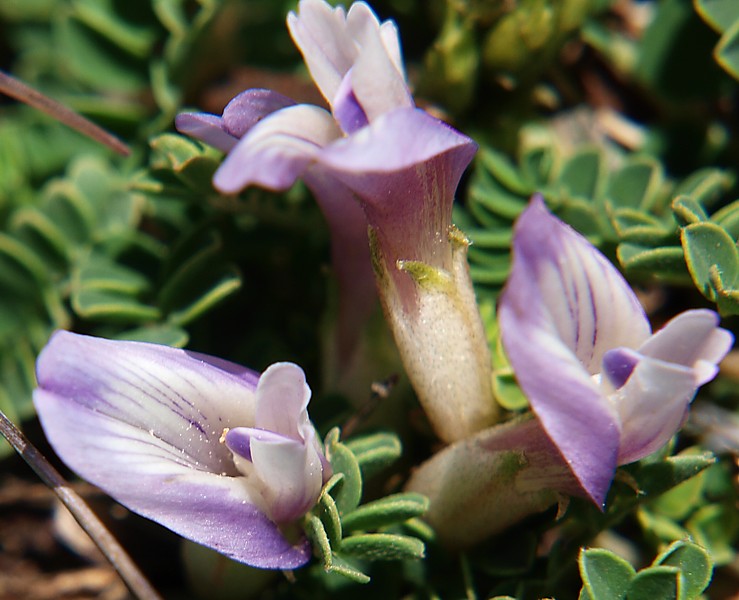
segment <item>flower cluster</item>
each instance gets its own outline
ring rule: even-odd
[[[411,382],[436,434],[447,446],[413,472],[407,487],[431,498],[428,520],[448,544],[471,544],[557,502],[562,495],[580,495],[602,507],[618,466],[639,460],[663,446],[681,426],[698,388],[712,379],[734,339],[711,310],[686,310],[654,334],[639,300],[615,267],[582,236],[551,214],[541,197],[535,197],[514,226],[512,270],[497,307],[501,341],[532,412],[501,424],[492,392],[491,359],[466,260],[469,241],[451,222],[455,191],[478,146],[469,138],[415,106],[404,75],[397,29],[392,22],[380,22],[368,6],[358,1],[346,12],[321,0],[300,0],[297,13],[288,15],[288,28],[330,110],[302,104],[267,89],[248,90],[235,97],[220,114],[181,113],[176,128],[228,153],[212,181],[219,192],[236,193],[251,185],[284,191],[301,178],[316,197],[331,233],[334,270],[340,287],[337,354],[349,361],[357,345],[361,328],[379,299]],[[42,425],[54,449],[71,468],[132,510],[239,561],[262,568],[289,569],[306,564],[312,552],[298,522],[315,506],[332,471],[306,411],[311,393],[302,370],[292,363],[276,363],[260,374],[218,358],[151,344],[106,340],[57,331],[39,357],[34,400]]]

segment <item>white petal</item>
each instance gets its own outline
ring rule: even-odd
[[[700,309],[683,312],[670,321],[643,344],[638,350],[641,354],[662,360],[695,368],[696,385],[701,385],[713,379],[717,372],[717,365],[730,349],[733,342],[732,333],[718,327],[719,316],[711,310]]]
[[[690,368],[645,357],[637,365],[625,385],[609,398],[620,415],[622,432],[619,451],[618,464],[627,464],[643,458],[662,447],[678,430],[686,416],[688,406],[695,394],[697,387],[693,370]]]

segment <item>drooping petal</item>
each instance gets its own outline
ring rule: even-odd
[[[213,180],[215,187],[225,193],[235,193],[250,185],[256,185],[275,190],[288,189],[304,171],[317,154],[320,148],[341,136],[341,132],[329,113],[322,109],[309,105],[296,105],[273,113],[258,123],[243,137],[218,169]]]
[[[614,405],[620,417],[622,431],[618,459],[618,464],[627,464],[638,460],[661,448],[678,430],[685,418],[689,403],[693,398],[698,387],[693,369],[676,364],[644,357],[637,365],[625,385],[608,398]]]
[[[256,374],[232,363],[186,351],[135,342],[114,342],[58,331],[40,355],[37,366],[39,387],[33,394],[40,421],[54,449],[65,462],[82,477],[95,484],[131,510],[156,521],[182,535],[248,564],[265,568],[293,568],[309,560],[309,548],[304,540],[293,546],[256,506],[243,477],[239,476],[228,449],[218,441],[224,428],[254,423]]]
[[[204,113],[181,113],[176,116],[175,121],[175,126],[180,133],[186,134],[200,140],[213,147],[225,152],[229,152],[237,143],[238,139],[229,133],[224,128],[223,119],[215,115]]]
[[[714,311],[701,309],[686,311],[675,317],[645,342],[638,350],[641,354],[665,361],[695,368],[696,385],[700,386],[714,378],[718,370],[717,365],[730,349],[733,342],[733,337],[730,332],[718,327],[719,317]]]
[[[312,78],[329,104],[333,99],[345,74],[351,67],[359,52],[346,27],[346,17],[342,7],[333,8],[321,0],[300,0],[297,13],[288,13],[287,25],[294,42],[302,54]]]

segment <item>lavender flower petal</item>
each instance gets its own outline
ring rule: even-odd
[[[215,115],[204,113],[181,113],[176,116],[175,121],[175,125],[178,131],[191,136],[202,141],[207,144],[224,152],[228,152],[237,144],[238,139],[226,131],[224,127],[223,119]]]
[[[702,309],[686,311],[675,317],[643,344],[639,349],[640,353],[654,358],[694,368],[697,387],[714,378],[718,370],[717,364],[732,346],[733,340],[731,333],[718,327],[718,314],[709,310]]]
[[[697,386],[693,370],[687,367],[645,357],[639,363],[625,385],[608,398],[617,409],[621,422],[622,433],[618,458],[618,464],[626,464],[636,461],[661,448],[677,431],[687,416],[687,409],[696,392]]]
[[[369,223],[375,230],[387,264],[394,272],[396,260],[422,260],[430,266],[451,269],[451,254],[448,240],[454,191],[462,174],[477,149],[473,141],[419,109],[399,109],[382,116],[360,131],[325,148],[318,157],[320,164],[357,194],[362,202]]]
[[[352,5],[347,16],[347,25],[360,50],[351,70],[351,86],[359,104],[370,122],[388,112],[401,108],[412,108],[414,103],[406,82],[402,68],[398,68],[396,58],[391,55],[399,51],[399,43],[392,43],[390,52],[385,44],[385,39],[389,36],[391,30],[380,31],[380,24],[372,11],[366,4],[360,2]]]
[[[292,99],[271,90],[263,89],[249,89],[235,96],[225,107],[223,113],[223,126],[228,133],[238,139],[242,137],[261,120],[280,109],[297,104]]]
[[[288,189],[315,158],[320,148],[341,136],[341,132],[330,114],[324,110],[310,105],[295,105],[281,110],[263,119],[243,137],[218,169],[213,179],[215,187],[225,193],[235,193],[250,185],[257,185],[276,190]]]
[[[292,546],[257,506],[243,476],[236,469],[227,447],[217,441],[225,428],[254,422],[256,375],[238,365],[180,350],[133,342],[114,342],[59,331],[40,354],[37,370],[39,385],[33,396],[41,422],[54,449],[78,474],[103,489],[133,511],[153,519],[185,537],[211,547],[239,561],[263,568],[293,568],[306,563],[311,553],[305,539]]]
[[[519,382],[543,426],[572,468],[575,475],[595,503],[602,504],[616,467],[620,435],[619,420],[614,408],[604,401],[602,393],[590,376],[600,371],[602,358],[606,351],[617,346],[636,347],[649,336],[649,324],[633,293],[612,265],[582,237],[549,213],[540,198],[535,198],[519,218],[514,235],[514,254],[512,270],[499,304],[499,319],[503,343]]]
[[[294,42],[301,52],[313,80],[328,102],[332,101],[346,73],[351,67],[357,55],[357,48],[345,25],[346,17],[342,7],[332,8],[321,0],[300,0],[298,14],[292,12],[288,14],[287,25]]]

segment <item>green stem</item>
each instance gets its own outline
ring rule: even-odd
[[[140,600],[162,600],[161,598],[114,537],[78,494],[74,492],[61,475],[11,421],[0,410],[0,432],[47,486],[49,486],[95,543],[117,571],[133,595]]]

